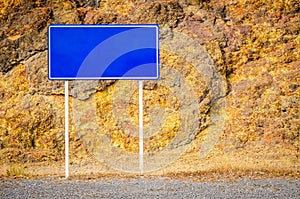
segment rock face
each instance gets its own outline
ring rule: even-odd
[[[5,161],[16,161],[23,162],[53,160],[63,159],[64,108],[64,83],[59,81],[48,81],[47,76],[47,27],[51,24],[87,24],[156,23],[161,26],[161,38],[174,38],[175,33],[183,36],[176,42],[182,45],[171,44],[160,51],[163,70],[167,70],[166,66],[179,73],[172,81],[174,85],[149,82],[145,83],[145,125],[156,124],[162,125],[155,135],[149,136],[145,149],[148,153],[160,151],[174,141],[178,149],[182,145],[190,145],[191,151],[209,150],[204,145],[208,130],[217,116],[224,118],[222,133],[218,134],[210,148],[225,153],[231,153],[238,150],[253,151],[262,150],[287,151],[282,153],[295,161],[299,160],[299,116],[300,92],[299,88],[300,68],[300,25],[299,2],[295,0],[286,1],[240,0],[225,1],[221,0],[212,0],[190,1],[186,0],[152,1],[86,1],[65,0],[61,1],[31,1],[9,0],[0,5],[0,151],[0,160]],[[118,124],[113,116],[112,94],[119,85],[114,81],[100,81],[93,84],[90,90],[85,85],[82,91],[77,82],[71,82],[70,94],[70,107],[76,108],[77,102],[88,100],[93,96],[97,112],[84,115],[86,120],[95,118],[103,126],[101,131],[110,144],[122,150],[132,153],[138,152],[138,137],[132,132],[121,132],[122,128],[137,129],[138,120],[137,91],[133,92],[130,100],[126,102],[128,106],[127,117],[131,118],[131,127]],[[76,127],[76,115],[73,115],[70,141],[73,158],[82,159],[98,148],[91,148],[92,144],[88,142]],[[177,133],[183,124],[184,113],[192,110],[197,122],[186,122],[187,128],[196,124],[196,130],[190,136],[188,131],[183,136],[189,135],[182,143],[175,141]],[[183,98],[172,96],[172,86],[182,86],[181,77],[191,88],[193,97],[186,96],[186,100],[190,97],[196,100],[185,106]],[[219,99],[224,99],[222,107],[226,108],[226,114],[221,115],[217,108]],[[164,115],[160,118],[166,124],[153,120],[151,115]],[[187,54],[180,54],[179,45]],[[195,44],[186,45],[190,38]],[[164,110],[152,108],[155,104]],[[191,56],[197,51],[201,56]],[[197,71],[197,64],[204,67]],[[89,123],[80,121],[81,126]],[[210,71],[207,66],[214,69]]]

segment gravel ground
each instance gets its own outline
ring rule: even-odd
[[[252,180],[246,179],[235,182],[198,182],[173,180],[161,178],[157,179],[150,179],[108,179],[86,180],[45,179],[31,180],[0,179],[0,198],[74,198],[157,198],[170,198],[174,199],[189,198],[300,198],[300,180],[285,180],[281,179],[271,180]]]

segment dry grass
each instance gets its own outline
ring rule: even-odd
[[[188,153],[172,164],[160,170],[150,173],[143,174],[145,178],[160,178],[162,177],[171,179],[201,181],[232,181],[243,178],[258,179],[277,178],[296,179],[300,180],[300,164],[297,157],[283,155],[289,152],[282,149],[281,154],[274,149],[273,152],[262,151],[258,152],[240,151],[232,153],[221,153],[213,150],[209,157],[200,160],[198,153],[192,152]],[[21,165],[16,164],[12,165],[3,163],[0,167],[0,177],[5,177],[14,178],[18,177],[27,178],[64,177],[64,161],[54,162],[26,163]],[[123,179],[139,178],[140,176],[136,174],[132,174],[124,173],[113,170],[98,162],[92,158],[91,158],[80,161],[71,161],[70,172],[71,179],[78,179],[82,180],[104,178],[125,178]]]
[[[296,152],[294,151],[282,148],[273,148],[269,149],[245,150],[237,150],[226,153],[215,150],[211,152],[207,158],[200,159],[199,154],[194,152],[188,153],[174,163],[164,169],[153,174],[154,175],[160,175],[180,179],[188,179],[202,181],[232,180],[242,178],[262,179],[263,178],[283,178],[300,179],[300,162]]]
[[[29,174],[25,172],[26,167],[25,165],[17,164],[11,164],[6,167],[6,173],[5,177],[14,178],[30,178],[30,175]]]

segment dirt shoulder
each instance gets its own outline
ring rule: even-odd
[[[143,174],[143,177],[148,178],[156,178],[163,177],[171,179],[199,181],[233,181],[246,178],[249,179],[272,179],[276,178],[285,179],[300,179],[300,169],[299,162],[295,162],[285,157],[270,160],[266,154],[265,158],[256,159],[246,156],[242,152],[230,155],[226,154],[213,154],[211,156],[204,159],[200,159],[197,153],[187,153],[175,162],[159,170]],[[23,163],[14,163],[2,162],[0,169],[0,178],[20,178],[31,179],[52,177],[57,178],[65,178],[65,168],[64,161],[49,161],[47,162]],[[103,178],[139,178],[141,177],[139,173],[128,173],[114,170],[113,168],[90,157],[80,161],[71,160],[69,168],[70,170],[70,179],[80,179],[85,180]]]

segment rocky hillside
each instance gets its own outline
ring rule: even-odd
[[[40,0],[1,0],[0,5],[0,156],[1,162],[34,162],[63,160],[64,148],[64,82],[47,80],[47,27],[51,24],[111,24],[152,23],[159,24],[161,31],[161,59],[162,71],[161,80],[154,82],[145,82],[144,90],[145,106],[145,126],[150,129],[145,142],[145,150],[148,154],[159,153],[167,148],[177,154],[187,150],[191,153],[196,152],[206,157],[241,154],[237,159],[269,160],[299,170],[300,98],[300,5],[298,0],[163,0],[156,1],[128,0],[97,0],[54,0],[50,1]],[[137,84],[130,82],[99,81],[95,83],[70,82],[71,133],[70,137],[71,159],[81,161],[92,154],[98,157],[102,155],[99,150],[112,150],[111,145],[119,150],[118,154],[128,153],[138,154],[138,138],[135,133],[137,129],[138,119]],[[115,108],[115,102],[122,99],[122,93],[130,93],[130,97],[124,97],[127,108],[123,110]],[[97,146],[102,142],[106,142],[108,146],[102,147]],[[157,115],[162,121],[154,121]],[[97,107],[90,111],[93,103]],[[136,90],[130,89],[136,85]],[[126,118],[131,118],[128,124]]]

